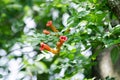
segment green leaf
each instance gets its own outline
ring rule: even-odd
[[[94,3],[97,3],[97,0],[93,0]]]
[[[113,29],[111,24],[110,23],[109,21],[109,28],[108,26],[109,31],[112,31]]]
[[[120,25],[116,25],[118,26],[115,26],[111,32],[113,34],[119,34],[120,30]]]
[[[39,74],[40,72],[40,74],[44,72],[47,72],[47,67],[45,63],[41,61],[39,62],[35,62],[35,65],[38,71]]]
[[[89,14],[91,12],[89,11],[82,11],[80,12],[79,13],[78,18],[81,18]]]
[[[115,63],[118,59],[119,57],[119,48],[118,47],[114,47],[111,51],[111,58],[114,65]]]
[[[45,57],[45,55],[43,54],[39,54],[37,57],[36,61],[39,61]]]

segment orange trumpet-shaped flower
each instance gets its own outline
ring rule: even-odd
[[[46,25],[47,26],[51,28],[54,32],[58,32],[58,31],[52,23],[52,21],[48,21]]]
[[[62,43],[66,41],[67,39],[67,37],[65,36],[60,36],[60,42]]]
[[[60,40],[61,41],[57,42],[56,46],[57,44],[57,49],[59,53],[61,47],[63,44],[67,39],[67,37],[65,36],[60,36]]]
[[[40,50],[46,50],[50,51],[51,50],[50,46],[49,46],[46,44],[42,42],[41,44],[40,42]]]
[[[43,33],[47,35],[51,33],[47,30],[43,30]]]
[[[52,21],[48,21],[46,25],[47,26],[52,26]]]
[[[52,52],[53,54],[57,54],[58,52],[58,50],[54,49],[53,49],[49,46],[46,44],[42,42],[40,45],[40,47],[41,45],[40,50],[46,50]]]

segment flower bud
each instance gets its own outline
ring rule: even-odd
[[[52,21],[48,21],[46,25],[46,26],[50,27],[48,26],[52,26]]]
[[[43,30],[43,33],[47,35],[51,33],[47,30]]]

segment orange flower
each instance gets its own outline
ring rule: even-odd
[[[46,25],[47,26],[52,26],[52,21],[48,21]]]
[[[53,54],[57,54],[58,52],[58,50],[54,49],[53,49],[49,46],[46,44],[42,42],[40,45],[41,47],[40,48],[41,52],[42,50],[46,50],[52,52]]]
[[[47,35],[51,33],[47,30],[43,30],[43,33]]]
[[[67,37],[65,36],[60,36],[60,42],[62,43],[66,41],[67,39]]]
[[[58,32],[58,31],[52,23],[52,21],[48,21],[46,25],[47,26],[51,28],[54,32]]]
[[[42,42],[41,44],[40,42],[40,50],[46,50],[50,51],[51,50],[50,46],[49,46],[46,44]]]
[[[59,53],[61,47],[63,44],[67,39],[67,37],[65,36],[60,36],[60,40],[61,41],[57,42],[56,46],[57,44],[57,49]]]

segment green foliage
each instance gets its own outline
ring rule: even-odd
[[[112,78],[108,76],[104,79],[109,80],[114,80],[116,79],[112,77]]]
[[[2,70],[8,72],[5,74],[1,74],[0,72],[0,78],[4,79],[8,79],[5,76],[9,77],[14,70],[9,69],[11,68],[9,64],[16,63],[14,64],[19,66],[17,67],[18,71],[18,75],[22,74],[23,76],[22,77],[18,77],[18,79],[26,79],[26,75],[28,80],[31,79],[36,80],[36,78],[39,80],[78,80],[93,80],[94,78],[95,77],[90,75],[92,74],[91,67],[96,64],[91,61],[95,60],[98,53],[94,51],[92,52],[91,53],[92,49],[96,49],[99,45],[101,47],[100,48],[99,52],[101,49],[110,47],[119,43],[120,39],[119,35],[120,25],[113,26],[112,27],[111,22],[110,11],[109,11],[105,1],[101,2],[97,0],[1,0],[0,3],[0,9],[1,7],[0,14],[0,48],[5,50],[7,54],[2,55],[0,52],[0,61],[2,61],[5,57],[6,63],[0,65],[0,66]],[[39,48],[39,44],[42,42],[47,43],[50,47],[55,48],[56,46],[57,41],[59,41],[59,37],[60,35],[64,35],[68,37],[68,39],[63,45],[59,54],[60,55],[54,55],[51,53],[47,51],[40,51]],[[111,56],[113,63],[117,61],[119,49],[118,47],[114,48],[111,52]],[[60,32],[52,32],[50,28],[46,26],[47,21],[52,20],[54,24],[59,31]],[[47,29],[51,32],[48,36],[42,33],[43,29]],[[70,16],[67,19],[66,16]],[[57,33],[59,36],[56,36]],[[17,79],[15,76],[14,79]],[[17,49],[16,47],[17,44]],[[91,54],[93,53],[94,55]]]
[[[119,57],[119,49],[120,51],[119,47],[116,47],[112,49],[111,52],[111,58],[113,63],[115,64],[116,60],[117,61]]]

